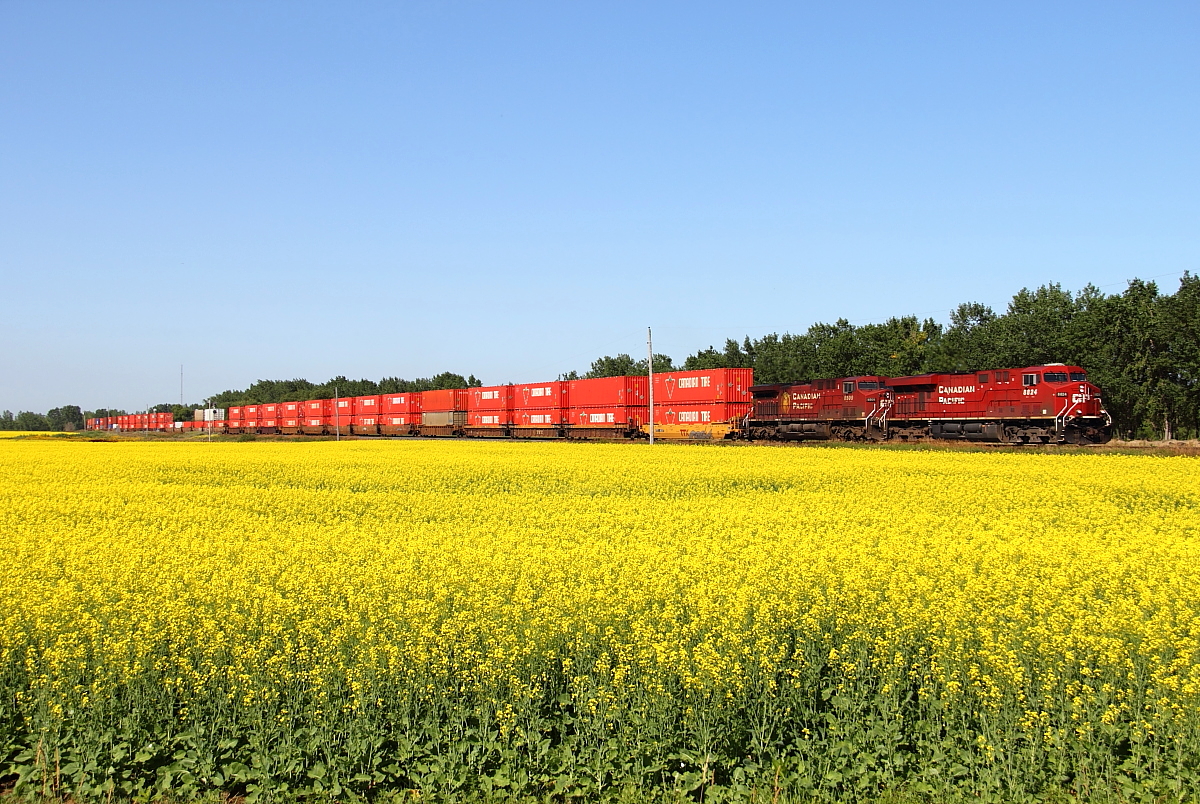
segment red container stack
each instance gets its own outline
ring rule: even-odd
[[[310,400],[303,403],[303,412],[300,425],[301,432],[308,434],[321,434],[334,429],[333,400]],[[348,417],[345,424],[349,424]]]
[[[422,412],[421,416],[422,432],[428,435],[449,435],[460,433],[462,428],[466,425],[469,389],[449,389],[422,392],[421,397]]]
[[[513,386],[509,385],[480,387],[470,389],[467,401],[467,428],[484,430],[484,435],[499,434],[512,423]]]
[[[335,424],[345,427],[350,425],[354,412],[354,398],[350,397],[340,397],[335,400],[330,400],[331,410],[331,415]]]
[[[281,432],[288,434],[297,434],[300,430],[303,414],[303,403],[299,402],[286,402],[278,404],[278,425]]]
[[[646,423],[648,415],[648,379],[641,375],[604,378],[570,381],[568,390],[569,398],[568,416],[571,429],[592,430],[607,430],[614,434],[639,428]]]
[[[569,425],[569,383],[565,381],[554,381],[533,384],[513,385],[513,418],[514,434],[519,436],[550,437],[557,435],[557,429]]]
[[[725,368],[701,371],[671,372],[654,375],[654,431],[657,438],[703,438],[722,437],[732,425],[744,418],[752,407],[752,396],[749,389],[753,382],[753,369],[736,369]]]

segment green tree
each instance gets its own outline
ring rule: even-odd
[[[991,343],[993,350],[991,365],[967,369],[1021,367],[1052,362],[1067,362],[1073,359],[1073,322],[1080,308],[1074,296],[1055,282],[1031,291],[1024,288],[1014,295],[1004,316],[994,323],[998,333]]]
[[[1200,276],[1185,272],[1175,293],[1162,301],[1162,335],[1167,353],[1171,381],[1178,386],[1178,404],[1174,414],[1181,437],[1200,438]]]
[[[440,390],[457,389],[473,387],[479,387],[481,384],[473,375],[468,379],[459,374],[448,372],[442,372],[431,379],[429,388],[424,390]]]
[[[637,373],[637,363],[629,354],[621,353],[614,357],[606,355],[592,362],[591,367],[588,372],[584,375],[585,379],[592,379],[617,376],[629,376]]]
[[[936,349],[930,355],[926,369],[932,371],[971,371],[1001,368],[995,342],[999,335],[996,326],[997,316],[991,307],[977,302],[962,303],[950,313],[950,326],[945,330]]]
[[[78,406],[70,405],[52,409],[45,415],[50,429],[56,431],[68,431],[83,430],[85,425],[82,411]]]
[[[46,416],[30,411],[21,411],[16,415],[13,429],[20,431],[47,431],[51,429],[50,424]]]
[[[622,353],[615,356],[604,356],[592,362],[590,370],[584,375],[584,379],[592,379],[619,376],[639,376],[648,374],[648,363],[647,359],[635,360],[628,354]],[[654,358],[654,372],[668,372],[676,370],[672,360],[668,355],[655,353]]]
[[[723,351],[719,352],[711,346],[684,359],[683,370],[701,370],[723,368],[752,368],[752,359],[734,339],[727,339]]]

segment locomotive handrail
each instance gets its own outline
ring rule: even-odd
[[[887,430],[887,416],[894,404],[894,399],[890,392],[882,392],[879,396],[879,400],[874,405],[871,411],[866,414],[864,422],[864,428],[869,429],[871,425],[872,419],[878,419],[881,430],[886,434]]]
[[[1068,401],[1064,406],[1063,410],[1055,415],[1055,431],[1056,435],[1062,435],[1066,428],[1067,421],[1073,411],[1091,399],[1091,394],[1086,391],[1076,395],[1074,399]]]

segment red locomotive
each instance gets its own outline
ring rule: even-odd
[[[864,376],[806,382],[753,386],[753,407],[742,428],[743,437],[753,440],[915,441],[937,439],[1016,444],[1105,443],[1111,436],[1111,419],[1103,407],[1099,389],[1087,380],[1086,372],[1079,366],[1049,365],[971,373],[945,373],[903,377]]]

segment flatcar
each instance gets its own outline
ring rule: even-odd
[[[1099,387],[1091,383],[1082,367],[1054,363],[1037,366],[967,373],[935,373],[905,377],[864,376],[752,386],[753,405],[739,433],[748,440],[785,440],[900,441],[953,440],[1000,444],[1095,444],[1109,441],[1113,422],[1103,406]]]

